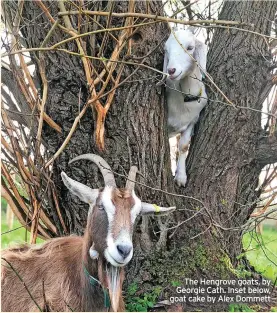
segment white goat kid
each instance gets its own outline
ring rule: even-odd
[[[175,178],[176,183],[180,186],[185,186],[187,181],[186,168],[186,155],[194,126],[198,119],[200,112],[207,103],[207,97],[202,79],[202,72],[200,66],[205,72],[206,68],[206,61],[207,49],[205,44],[194,37],[194,28],[189,28],[185,30],[177,30],[171,34],[165,44],[165,52],[163,73],[168,73],[166,80],[166,94],[168,113],[168,124],[169,136],[172,137],[181,134],[179,145],[179,155]]]

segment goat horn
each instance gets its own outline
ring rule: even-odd
[[[109,186],[116,187],[116,184],[114,176],[110,167],[106,161],[101,157],[97,155],[93,154],[84,154],[82,155],[81,155],[72,159],[69,163],[70,164],[78,160],[83,160],[81,159],[89,160],[95,163],[99,168],[104,179],[105,185],[105,186]]]
[[[142,202],[141,214],[143,215],[150,214],[159,213],[160,216],[166,214],[170,213],[176,210],[176,207],[162,207],[158,206],[155,204],[148,203],[144,202]]]
[[[128,176],[126,184],[126,187],[125,188],[131,191],[134,190],[135,184],[136,175],[138,171],[138,168],[135,166],[131,166]]]

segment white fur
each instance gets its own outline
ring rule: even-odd
[[[115,212],[115,208],[114,203],[113,205],[111,198],[112,200],[112,192],[114,188],[109,186],[106,186],[103,191],[101,200],[108,217],[109,225],[111,225],[112,224]]]
[[[189,144],[193,128],[199,117],[201,111],[207,102],[207,96],[205,91],[205,87],[202,81],[202,73],[199,67],[193,59],[195,59],[205,72],[206,66],[206,45],[195,38],[194,34],[189,30],[177,30],[175,34],[171,34],[165,45],[164,72],[168,73],[169,69],[176,69],[174,74],[168,76],[166,80],[166,95],[168,110],[168,122],[169,136],[172,137],[181,133],[181,138],[179,144],[179,158],[175,175],[175,181],[180,186],[185,186],[187,180],[186,169],[186,152],[182,151],[183,147]],[[184,103],[184,94],[188,94],[194,96],[198,96],[201,90],[201,99]]]
[[[89,254],[91,258],[92,259],[98,259],[99,255],[99,253],[92,247],[91,246],[89,250]]]
[[[140,214],[141,208],[141,201],[136,195],[133,189],[132,194],[132,196],[135,201],[135,203],[132,209],[131,210],[131,220],[132,224],[134,224],[136,217]]]
[[[133,255],[133,249],[132,238],[130,232],[123,228],[120,232],[118,237],[117,237],[115,241],[110,233],[109,233],[107,237],[107,247],[104,253],[106,258],[112,265],[117,266],[125,266],[131,259]],[[126,245],[132,247],[132,248],[127,258],[123,258],[121,254],[118,252],[117,245]]]

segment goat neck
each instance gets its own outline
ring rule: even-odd
[[[180,80],[180,91],[181,91],[186,94],[190,94],[196,96],[197,96],[202,93],[203,93],[204,89],[204,84],[202,81],[202,74],[198,66],[195,66],[195,68],[193,72],[189,75]]]

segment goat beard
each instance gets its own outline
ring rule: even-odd
[[[116,267],[110,264],[105,262],[105,271],[100,264],[104,264],[101,262],[99,262],[98,270],[99,276],[101,282],[104,282],[103,286],[104,286],[108,289],[112,310],[117,313],[119,307],[119,303],[122,291],[123,275],[123,269],[118,267]]]

